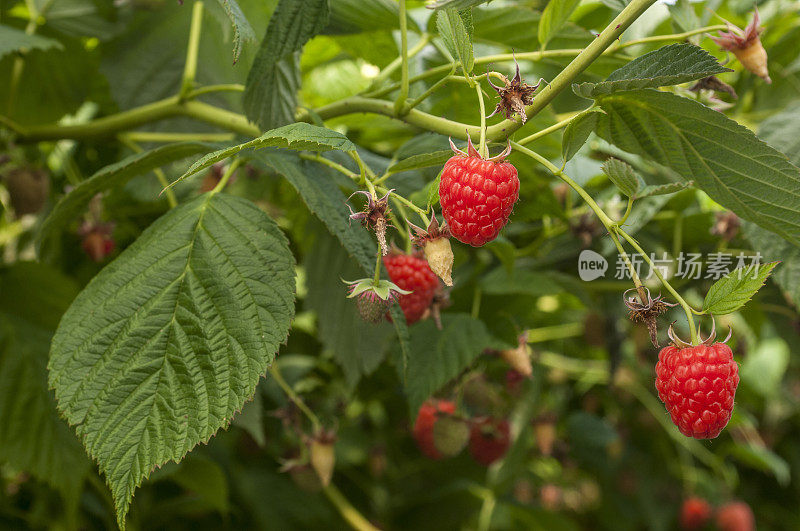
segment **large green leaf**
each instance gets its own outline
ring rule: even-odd
[[[233,63],[237,62],[241,54],[245,42],[255,42],[257,39],[252,27],[246,17],[236,0],[217,0],[219,5],[221,6],[229,20],[233,28]]]
[[[96,0],[34,0],[37,10],[44,21],[45,26],[71,36],[80,37],[96,37],[102,40],[110,39],[116,33],[118,26],[112,21],[116,16],[116,9],[113,3],[105,2],[100,2]]]
[[[713,199],[740,216],[780,235],[792,242],[800,244],[800,170],[789,162],[786,156],[761,141],[749,130],[720,113],[691,100],[668,93],[651,90],[638,90],[602,96],[597,101],[606,113],[598,121],[597,132],[602,138],[628,152],[644,156],[672,169],[704,191]]]
[[[234,146],[222,149],[208,154],[197,161],[181,176],[173,182],[171,186],[178,183],[185,178],[235,154],[247,149],[258,149],[268,147],[279,147],[297,150],[305,150],[321,152],[332,150],[355,151],[355,145],[341,133],[325,128],[302,122],[298,122],[268,131],[256,139]]]
[[[90,463],[79,440],[59,416],[52,393],[48,388],[46,368],[51,339],[60,318],[78,292],[74,283],[56,270],[41,264],[20,262],[0,271],[0,381],[0,461],[11,463],[15,468],[26,471],[59,489],[68,498],[77,499],[81,483],[89,469]]]
[[[429,319],[412,326],[408,367],[407,390],[410,409],[415,413],[423,402],[472,363],[486,348],[509,348],[506,344],[500,343],[490,335],[484,323],[465,314],[453,313],[442,315],[443,330],[438,330],[433,320]]]
[[[544,48],[553,36],[569,18],[572,13],[580,3],[580,0],[549,0],[542,14],[538,28],[538,38],[540,43]]]
[[[270,20],[266,33],[247,79],[244,96],[244,105],[247,117],[265,130],[293,122],[297,101],[297,91],[300,85],[298,62],[298,52],[306,41],[324,29],[328,22],[328,0],[280,0],[275,12]]]
[[[28,49],[36,49],[45,50],[50,48],[63,49],[63,46],[56,40],[36,35],[30,35],[18,29],[3,25],[0,25],[0,58],[10,53]]]
[[[121,528],[135,488],[157,467],[171,460],[178,461],[198,443],[207,441],[219,428],[224,427],[253,395],[257,383],[272,362],[280,344],[286,339],[294,310],[294,261],[286,240],[274,222],[250,201],[210,192],[172,210],[144,231],[140,238],[92,280],[66,312],[52,341],[49,382],[55,390],[59,408],[77,431],[90,455],[96,460],[111,488]]]
[[[573,90],[577,95],[590,98],[619,91],[647,88],[654,88],[682,83],[733,70],[721,66],[714,57],[700,47],[690,44],[672,44],[641,56],[613,72],[605,81],[598,83],[587,82],[573,85]]]
[[[471,14],[469,10],[460,11],[451,8],[438,12],[436,20],[437,29],[446,47],[455,60],[459,62],[467,74],[471,72],[474,66],[474,60],[472,40],[472,34],[473,30]]]
[[[214,149],[216,145],[199,142],[179,142],[158,147],[152,150],[131,155],[120,161],[105,167],[79,184],[69,193],[61,198],[42,225],[39,236],[40,245],[45,248],[66,229],[70,221],[79,215],[96,194],[115,187],[121,187],[132,178],[174,161]]]

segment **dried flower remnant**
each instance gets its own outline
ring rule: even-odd
[[[355,213],[348,204],[351,213],[350,220],[360,220],[364,226],[374,231],[376,235],[383,256],[388,255],[388,246],[386,240],[386,231],[389,226],[387,218],[389,212],[388,199],[393,190],[388,191],[384,197],[378,199],[368,192],[360,190],[353,193],[350,197],[356,194],[364,194],[367,198],[367,203],[364,210]]]
[[[515,61],[516,71],[514,77],[510,80],[505,76],[500,73],[500,77],[504,84],[502,87],[495,85],[491,82],[491,78],[488,74],[486,79],[498,94],[501,99],[494,110],[488,117],[494,116],[497,112],[503,112],[507,119],[511,119],[514,113],[518,114],[523,124],[526,122],[527,118],[525,107],[533,103],[533,95],[542,81],[541,80],[535,85],[530,85],[521,80],[519,64]]]
[[[771,83],[767,65],[768,58],[759,36],[763,29],[760,25],[760,16],[756,7],[751,23],[743,30],[726,21],[728,31],[720,32],[718,37],[711,36],[711,39],[725,50],[732,52],[746,69],[764,79],[767,83]]]
[[[644,294],[644,300],[637,300],[636,296],[628,297],[629,291],[637,291],[637,288],[631,288],[624,293],[624,302],[629,311],[629,317],[632,322],[643,322],[647,326],[652,344],[657,347],[659,346],[657,336],[657,322],[656,318],[667,311],[671,307],[677,304],[665,302],[660,295],[654,298],[652,298],[648,288],[643,288]],[[638,291],[641,298],[642,292]]]

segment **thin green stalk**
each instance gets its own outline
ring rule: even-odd
[[[221,92],[244,92],[245,88],[244,85],[238,84],[217,84],[215,85],[211,85],[200,87],[191,91],[186,95],[186,99],[192,99],[205,94]]]
[[[357,182],[360,180],[360,176],[341,165],[335,162],[325,158],[320,155],[312,155],[304,153],[300,153],[300,158],[322,164],[331,168],[343,174],[349,178]]]
[[[698,344],[697,333],[693,319],[693,309],[678,293],[661,274],[652,262],[649,256],[641,247],[636,240],[629,235],[620,227],[615,227],[615,231],[626,240],[637,252],[641,254],[646,263],[650,266],[653,272],[667,291],[671,294],[684,310],[687,318],[690,331],[691,339],[692,344]]]
[[[631,213],[634,200],[632,197],[629,197],[628,200],[625,213],[618,223],[618,225],[623,226],[625,222]]]
[[[151,142],[156,143],[164,142],[165,143],[187,141],[210,142],[224,142],[232,140],[236,137],[231,133],[191,133],[169,132],[131,131],[132,132],[122,133],[118,136],[134,142],[147,143]]]
[[[215,194],[221,191],[226,185],[235,172],[242,163],[244,159],[234,159],[229,165],[217,185],[212,189],[211,193]]]
[[[22,55],[15,57],[10,78],[8,82],[9,90],[7,104],[7,113],[11,114],[16,98],[18,86],[25,66],[24,58]],[[40,15],[33,0],[24,0],[29,14],[29,19],[25,29],[26,35],[34,35],[38,26],[37,20],[39,19]]]
[[[561,129],[567,126],[578,116],[585,111],[577,111],[567,118],[558,122],[555,124],[530,135],[518,141],[517,142],[521,145],[527,144],[539,138]]]
[[[169,182],[161,168],[154,168],[153,171],[162,187],[165,193],[170,209],[175,208],[178,204],[173,189],[169,186]],[[144,150],[137,143],[128,136],[124,135],[120,135],[118,138],[122,144],[128,147],[136,153],[140,153]]]
[[[375,285],[379,284],[381,274],[381,270],[382,254],[379,247],[377,254],[375,269],[373,279]]]
[[[269,371],[275,381],[281,388],[289,399],[308,419],[311,422],[315,432],[319,431],[322,427],[322,424],[314,412],[309,409],[302,399],[285,380],[279,370],[276,363],[274,363],[270,366]]]
[[[531,329],[527,331],[527,343],[537,343],[580,336],[584,334],[585,326],[581,321],[574,323],[567,323],[559,325],[550,326]]]
[[[617,226],[599,206],[594,200],[579,184],[574,181],[559,168],[554,165],[544,157],[533,151],[520,145],[515,142],[510,142],[513,148],[529,156],[543,165],[550,171],[561,179],[580,195],[597,216],[613,240],[629,271],[642,303],[647,299],[647,295],[639,276],[616,236],[614,231]]]
[[[428,227],[429,221],[426,211],[416,206],[414,203],[393,191],[391,197],[403,204],[418,214],[421,218],[425,227]],[[379,193],[384,194],[388,193],[388,189],[381,187],[377,187],[376,189]]]
[[[473,298],[471,311],[471,315],[473,319],[478,319],[479,315],[481,302],[482,298],[482,291],[480,287],[481,286],[477,286],[473,294]]]
[[[333,484],[330,484],[322,490],[326,496],[336,508],[345,521],[354,529],[358,531],[379,531],[377,527],[373,526],[344,496]]]
[[[456,68],[453,68],[448,75],[439,80],[435,83],[419,96],[407,105],[407,110],[413,109],[421,103],[437,90],[447,83],[453,79],[452,75]]]
[[[726,30],[728,26],[722,25],[715,25],[697,29],[682,33],[666,35],[660,35],[642,38],[623,43],[611,48],[611,52],[626,48],[631,46],[648,43],[669,41],[674,40],[682,40],[695,35],[721,30]]]
[[[375,78],[372,83],[373,88],[391,76],[402,63],[402,56],[398,56],[383,69]],[[409,50],[407,55],[410,59],[415,56],[430,42],[431,36],[424,32],[415,46]]]
[[[570,178],[561,170],[544,157],[533,151],[513,141],[511,143],[512,148],[532,158],[546,167],[552,173],[563,180],[579,194],[598,217],[606,229],[610,231],[614,223],[587,192],[583,188]]]
[[[481,156],[485,158],[488,158],[486,143],[486,117],[485,106],[482,88],[479,82],[476,82],[475,85],[478,97],[480,117],[480,138],[478,151]]]
[[[400,54],[401,62],[401,80],[400,91],[395,103],[394,108],[396,115],[401,116],[405,113],[406,106],[406,102],[409,92],[408,52],[408,46],[406,0],[399,0],[399,20],[400,26],[401,48]]]
[[[537,94],[532,104],[525,109],[529,120],[548,105],[557,95],[570,86],[573,80],[603,54],[629,26],[657,0],[632,0],[587,47],[582,50],[569,65],[556,76],[541,92]],[[522,124],[512,120],[505,120],[489,128],[488,135],[489,139],[504,138],[521,128]]]
[[[489,531],[491,523],[493,512],[496,505],[496,498],[493,492],[487,489],[487,491],[483,497],[483,503],[479,514],[477,527],[478,531]]]
[[[179,95],[181,100],[186,99],[194,87],[195,80],[197,69],[199,46],[202,27],[202,23],[204,7],[202,0],[195,0],[192,10],[192,16],[184,70],[182,80],[181,90]]]

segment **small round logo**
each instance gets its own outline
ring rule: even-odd
[[[580,278],[584,281],[591,281],[604,276],[608,268],[608,262],[603,256],[591,250],[582,250],[579,256],[578,265],[578,271]]]

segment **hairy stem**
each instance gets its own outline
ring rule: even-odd
[[[401,80],[400,91],[394,105],[395,112],[399,117],[404,114],[409,91],[408,53],[408,45],[406,4],[406,0],[399,0],[399,15],[401,46],[400,56],[401,62]]]
[[[204,6],[202,0],[195,0],[192,10],[192,16],[188,44],[180,94],[180,100],[185,99],[193,89],[197,70],[199,46],[202,26]]]
[[[275,362],[269,367],[269,371],[275,381],[281,388],[289,399],[308,419],[311,422],[315,432],[319,431],[321,429],[322,425],[319,419],[313,411],[311,411],[301,398],[285,380],[282,375]]]
[[[373,526],[344,496],[332,483],[322,489],[326,496],[336,508],[344,520],[354,529],[358,531],[379,531],[377,527]]]

